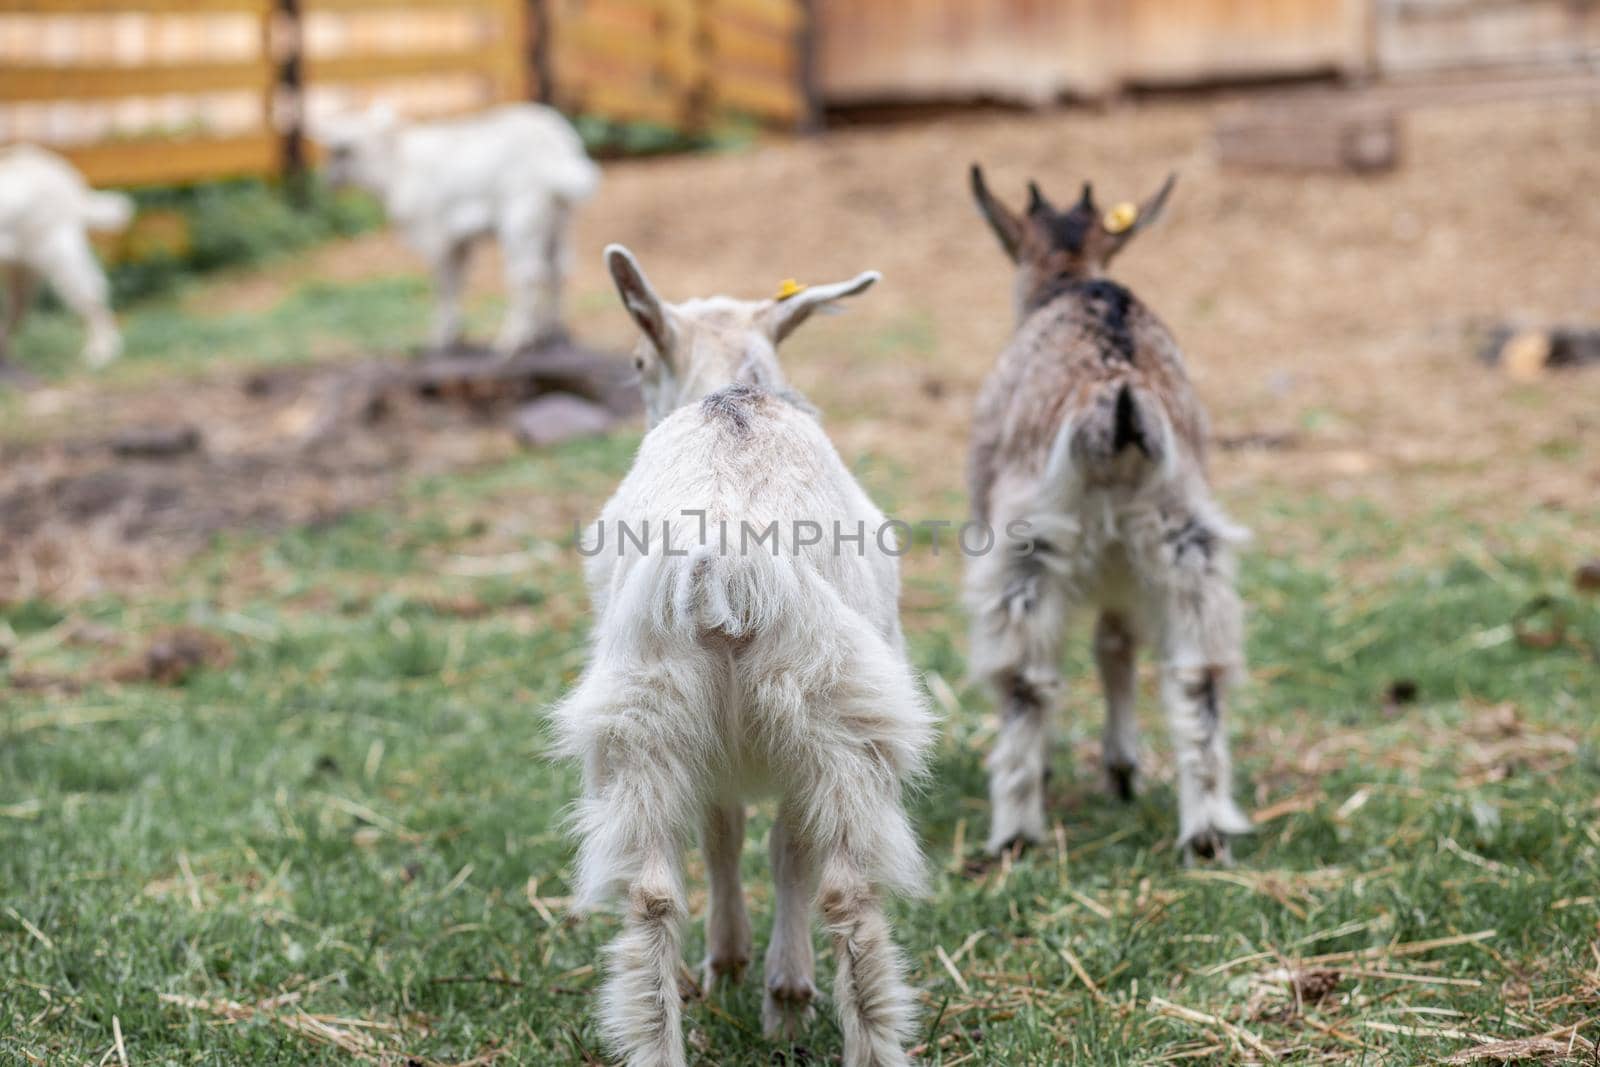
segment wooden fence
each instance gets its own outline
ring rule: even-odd
[[[701,132],[736,114],[785,127],[811,120],[820,105],[988,97],[1040,105],[1067,95],[1102,96],[1126,87],[1303,75],[1386,76],[1482,65],[1595,63],[1600,57],[1600,0],[1021,0],[0,0],[0,141],[27,140],[58,146],[100,184],[137,184],[280,172],[302,160],[302,131],[328,114],[382,97],[412,117],[459,113],[507,100],[544,99],[571,113]]]
[[[384,98],[412,117],[462,113],[503,101],[544,98],[567,111],[694,132],[740,114],[768,124],[793,125],[807,116],[801,36],[805,28],[802,0],[0,0],[0,141],[25,140],[53,145],[74,160],[95,184],[169,183],[245,174],[276,174],[303,162],[305,129],[331,113]]]
[[[804,19],[803,4],[791,0],[554,0],[546,11],[551,25],[550,67],[554,101],[568,111],[654,122],[676,128],[702,128],[720,114],[739,113],[790,124],[800,121],[806,112],[801,41]]]

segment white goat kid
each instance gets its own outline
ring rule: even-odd
[[[118,357],[123,344],[110,308],[108,284],[88,240],[88,230],[121,231],[133,217],[133,203],[126,195],[93,191],[71,164],[56,154],[28,144],[0,149],[0,268],[9,268],[9,291],[5,316],[0,322],[0,359],[33,299],[38,279],[46,280],[64,303],[84,320],[88,332],[83,357],[91,366],[100,367]]]
[[[738,877],[746,800],[770,789],[780,798],[770,844],[777,913],[765,962],[764,1030],[790,1038],[812,1010],[814,960],[809,918],[814,901],[836,949],[835,996],[847,1067],[903,1065],[914,1006],[881,904],[885,891],[913,891],[922,883],[922,858],[900,798],[904,783],[919,772],[935,728],[905,655],[898,619],[898,561],[875,538],[884,520],[836,453],[808,404],[785,385],[775,347],[817,308],[868,288],[877,273],[763,302],[713,298],[668,305],[657,296],[628,250],[611,245],[606,261],[625,305],[644,334],[636,354],[651,425],[628,475],[584,541],[596,618],[591,659],[579,684],[554,713],[562,754],[581,759],[585,792],[577,810],[577,902],[591,907],[621,889],[627,898],[624,931],[613,944],[600,1008],[603,1030],[629,1065],[684,1065],[677,973],[686,901],[681,853],[699,827],[710,881],[705,981],[739,975],[751,954],[751,930]],[[862,542],[822,539],[820,530],[866,531]]]
[[[573,127],[555,110],[535,104],[518,104],[457,120],[404,124],[392,109],[379,105],[362,114],[341,116],[321,125],[317,139],[327,148],[326,174],[333,186],[352,185],[374,193],[411,245],[427,260],[435,280],[437,305],[431,343],[442,348],[457,344],[462,334],[462,292],[472,245],[481,238],[495,237],[503,255],[508,307],[494,347],[505,355],[560,335],[560,288],[570,265],[566,239],[572,208],[593,194],[600,176]]]

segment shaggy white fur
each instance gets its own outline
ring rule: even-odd
[[[795,535],[796,520],[876,530],[884,520],[841,461],[810,408],[786,387],[774,346],[816,308],[869,287],[876,273],[769,301],[700,300],[672,305],[660,300],[627,250],[612,245],[606,258],[623,300],[644,334],[636,355],[652,425],[627,476],[586,538],[595,615],[592,656],[579,684],[554,712],[562,753],[582,761],[584,792],[577,809],[577,900],[590,907],[621,891],[626,900],[625,928],[611,948],[601,1013],[604,1032],[631,1065],[684,1064],[676,970],[686,905],[681,852],[699,830],[711,880],[706,981],[738,975],[751,956],[750,929],[737,874],[746,800],[770,791],[780,798],[771,843],[777,914],[766,960],[765,1030],[788,1035],[810,1012],[815,992],[809,912],[817,905],[839,960],[834,988],[848,1067],[904,1065],[913,1004],[882,908],[883,893],[919,889],[924,866],[900,798],[905,782],[919,773],[935,727],[905,653],[898,621],[898,562],[869,535],[859,550]],[[758,545],[741,543],[744,527],[764,531],[775,522],[776,536]],[[648,521],[648,534],[619,538],[619,523],[638,530]]]

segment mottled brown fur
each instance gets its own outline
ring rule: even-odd
[[[1032,544],[1026,552],[969,559],[966,596],[973,615],[972,670],[990,683],[1000,715],[1000,730],[988,760],[992,811],[987,847],[993,853],[1045,836],[1051,718],[1060,690],[1061,644],[1073,615],[1086,607],[1099,612],[1095,657],[1105,689],[1107,715],[1102,757],[1110,788],[1131,797],[1137,768],[1134,656],[1148,642],[1162,663],[1162,697],[1177,754],[1181,846],[1189,857],[1227,859],[1227,835],[1245,832],[1251,824],[1231,799],[1231,765],[1222,723],[1225,686],[1242,663],[1241,609],[1233,587],[1232,545],[1245,537],[1212,500],[1205,465],[1206,420],[1174,339],[1157,317],[1129,291],[1102,275],[1110,259],[1161,211],[1172,181],[1141,207],[1102,217],[1087,186],[1068,211],[1057,211],[1034,184],[1026,211],[1016,214],[992,197],[975,167],[972,190],[985,217],[1016,266],[1017,330],[979,394],[968,471],[975,517],[997,529],[1025,523]]]
[[[1135,296],[1128,305],[1127,320],[1133,351],[1132,359],[1120,359],[1107,343],[1093,301],[1086,300],[1079,288],[1063,288],[1039,309],[1027,314],[980,391],[973,424],[969,482],[976,518],[987,521],[989,492],[1001,467],[1040,475],[1064,416],[1090,413],[1098,405],[1112,405],[1125,384],[1154,399],[1166,411],[1176,438],[1204,467],[1207,419],[1192,389],[1179,348],[1164,324]]]
[[[981,389],[974,417],[968,476],[975,517],[984,522],[990,518],[990,493],[999,469],[1039,476],[1065,417],[1093,425],[1099,420],[1083,418],[1100,406],[1114,405],[1124,384],[1152,400],[1165,411],[1178,441],[1204,469],[1207,420],[1190,383],[1178,345],[1162,321],[1135,295],[1102,277],[1105,266],[1136,232],[1160,211],[1171,182],[1141,211],[1142,221],[1122,235],[1109,234],[1101,225],[1088,188],[1072,210],[1057,214],[1034,185],[1029,210],[1017,216],[991,197],[975,169],[973,186],[988,218],[1017,265],[1018,329]],[[1064,247],[1062,219],[1077,216],[1084,226],[1079,248]],[[1108,329],[1107,289],[1127,297],[1117,330]]]

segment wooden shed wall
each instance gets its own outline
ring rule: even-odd
[[[1366,66],[1366,0],[913,0],[816,0],[818,86],[830,104],[982,96],[1039,104],[1066,95],[1099,95],[1131,83],[1185,83],[1328,72],[1357,73]]]
[[[1376,66],[1386,74],[1407,75],[1485,66],[1552,67],[1579,68],[1600,61],[1600,0],[1376,0],[1374,43]]]

